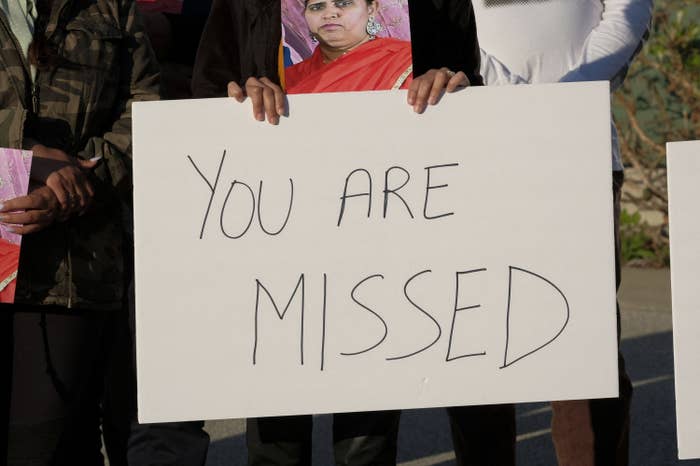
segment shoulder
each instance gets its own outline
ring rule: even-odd
[[[409,41],[393,38],[379,38],[379,37],[374,40],[370,43],[375,49],[380,49],[384,52],[389,53],[393,55],[398,55],[411,54],[411,42]]]
[[[295,64],[285,68],[284,73],[287,87],[293,86],[304,76],[309,73],[309,71],[319,65],[316,62],[320,60],[320,52],[318,48],[316,48],[311,56]]]

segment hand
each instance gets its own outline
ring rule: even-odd
[[[75,214],[82,215],[90,206],[95,193],[85,173],[96,166],[97,161],[93,160],[87,161],[71,157],[61,150],[47,147],[37,143],[31,149],[34,156],[32,164],[32,178],[48,186],[54,193],[61,207],[60,219],[65,220]]]
[[[456,73],[444,67],[439,69],[431,69],[421,76],[414,78],[409,87],[407,95],[408,104],[412,106],[415,112],[420,114],[424,112],[428,104],[435,105],[444,91],[451,93],[461,88],[470,86],[469,80],[464,72],[460,71]]]
[[[59,219],[61,212],[61,207],[53,191],[47,186],[41,186],[31,191],[27,196],[19,197],[6,201],[0,205],[0,222],[11,225],[7,230],[22,235],[37,232],[49,226]]]
[[[251,98],[254,118],[259,121],[264,121],[266,116],[269,123],[275,125],[279,124],[279,117],[285,114],[286,108],[285,99],[285,95],[281,87],[265,77],[259,79],[251,77],[245,82],[245,91],[236,82],[229,82],[228,87],[228,96],[234,98],[239,102],[243,102],[247,96]]]

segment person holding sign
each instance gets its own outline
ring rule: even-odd
[[[14,304],[0,308],[0,463],[5,464],[8,450],[13,454],[8,463],[72,465],[101,464],[100,401],[104,357],[114,321],[124,308],[127,245],[123,238],[129,230],[131,194],[131,103],[138,100],[156,100],[159,92],[158,69],[133,0],[24,0],[0,2],[0,102],[0,147],[32,150],[33,156],[29,194],[4,201],[0,207],[0,220],[7,230],[23,236]]]
[[[211,97],[228,95],[242,101],[247,97],[251,99],[254,118],[276,124],[285,112],[283,81],[279,45],[282,39],[280,3],[274,0],[244,3],[221,0],[215,2],[201,41],[193,77],[193,92],[195,97]],[[415,18],[411,24],[413,60],[413,74],[418,77],[410,83],[407,101],[420,114],[430,105],[436,104],[444,91],[453,92],[461,87],[484,84],[479,69],[478,45],[470,0],[452,0],[448,2],[409,3],[411,17]],[[340,45],[332,53],[343,55],[350,52],[355,44]],[[369,12],[376,1],[367,3],[363,0],[352,0],[364,4]]]
[[[305,0],[304,17],[312,38],[318,45],[311,56],[303,61],[285,69],[287,92],[291,94],[300,93],[403,89],[407,88],[412,79],[411,42],[403,40],[377,37],[383,26],[374,18],[377,12],[377,0],[339,0],[333,1]]]
[[[497,2],[487,1],[475,9],[480,32],[482,73],[488,85],[494,85],[604,80],[609,82],[613,91],[622,84],[631,61],[642,46],[651,24],[652,0],[584,0],[576,2],[555,2],[519,4],[511,1]],[[630,413],[632,386],[626,371],[623,355],[619,352],[619,398],[553,402],[552,433],[559,464],[570,466],[612,465],[623,466],[628,464]],[[620,285],[620,256],[619,223],[621,188],[624,176],[615,127],[612,123],[612,188],[614,201],[616,285]],[[502,34],[506,26],[510,35]],[[619,332],[619,311],[618,307],[618,336]],[[522,40],[511,40],[517,36]]]
[[[201,98],[230,96],[241,102],[250,96],[254,119],[277,125],[286,112],[285,93],[407,89],[407,102],[418,114],[437,103],[444,92],[453,92],[466,86],[483,84],[479,71],[479,51],[471,0],[421,0],[401,2],[411,14],[411,42],[394,38],[380,38],[377,17],[381,8],[378,0],[215,0],[200,44],[193,79],[193,96]],[[449,409],[458,463],[474,465],[497,464],[503,466],[514,464],[515,423],[513,405],[483,407],[469,407],[459,412]],[[396,411],[335,414],[333,429],[335,460],[338,465],[396,465],[397,434],[400,413]],[[306,465],[311,463],[311,416],[290,416],[248,420],[247,439],[250,465]],[[314,52],[286,69],[281,69],[289,56],[288,43],[308,34],[318,45]],[[302,29],[296,32],[285,16],[285,10],[303,14]]]

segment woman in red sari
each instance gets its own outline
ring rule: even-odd
[[[304,14],[310,33],[318,45],[311,57],[286,69],[285,76],[288,93],[338,92],[345,91],[403,89],[408,88],[412,78],[411,42],[396,39],[375,37],[382,27],[373,19],[377,11],[377,0],[306,0]]]

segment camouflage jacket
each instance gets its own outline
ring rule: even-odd
[[[30,79],[28,61],[17,49],[17,42],[9,28],[7,18],[0,10],[0,147],[20,148],[26,137],[48,146],[61,149],[73,156],[85,159],[101,156],[101,162],[93,171],[92,180],[96,190],[94,207],[87,213],[23,238],[15,303],[52,304],[70,308],[117,309],[122,303],[128,251],[125,244],[131,201],[131,105],[133,101],[158,99],[159,77],[154,55],[144,31],[133,0],[54,0],[45,34],[56,56],[49,70],[38,70],[34,82]]]

